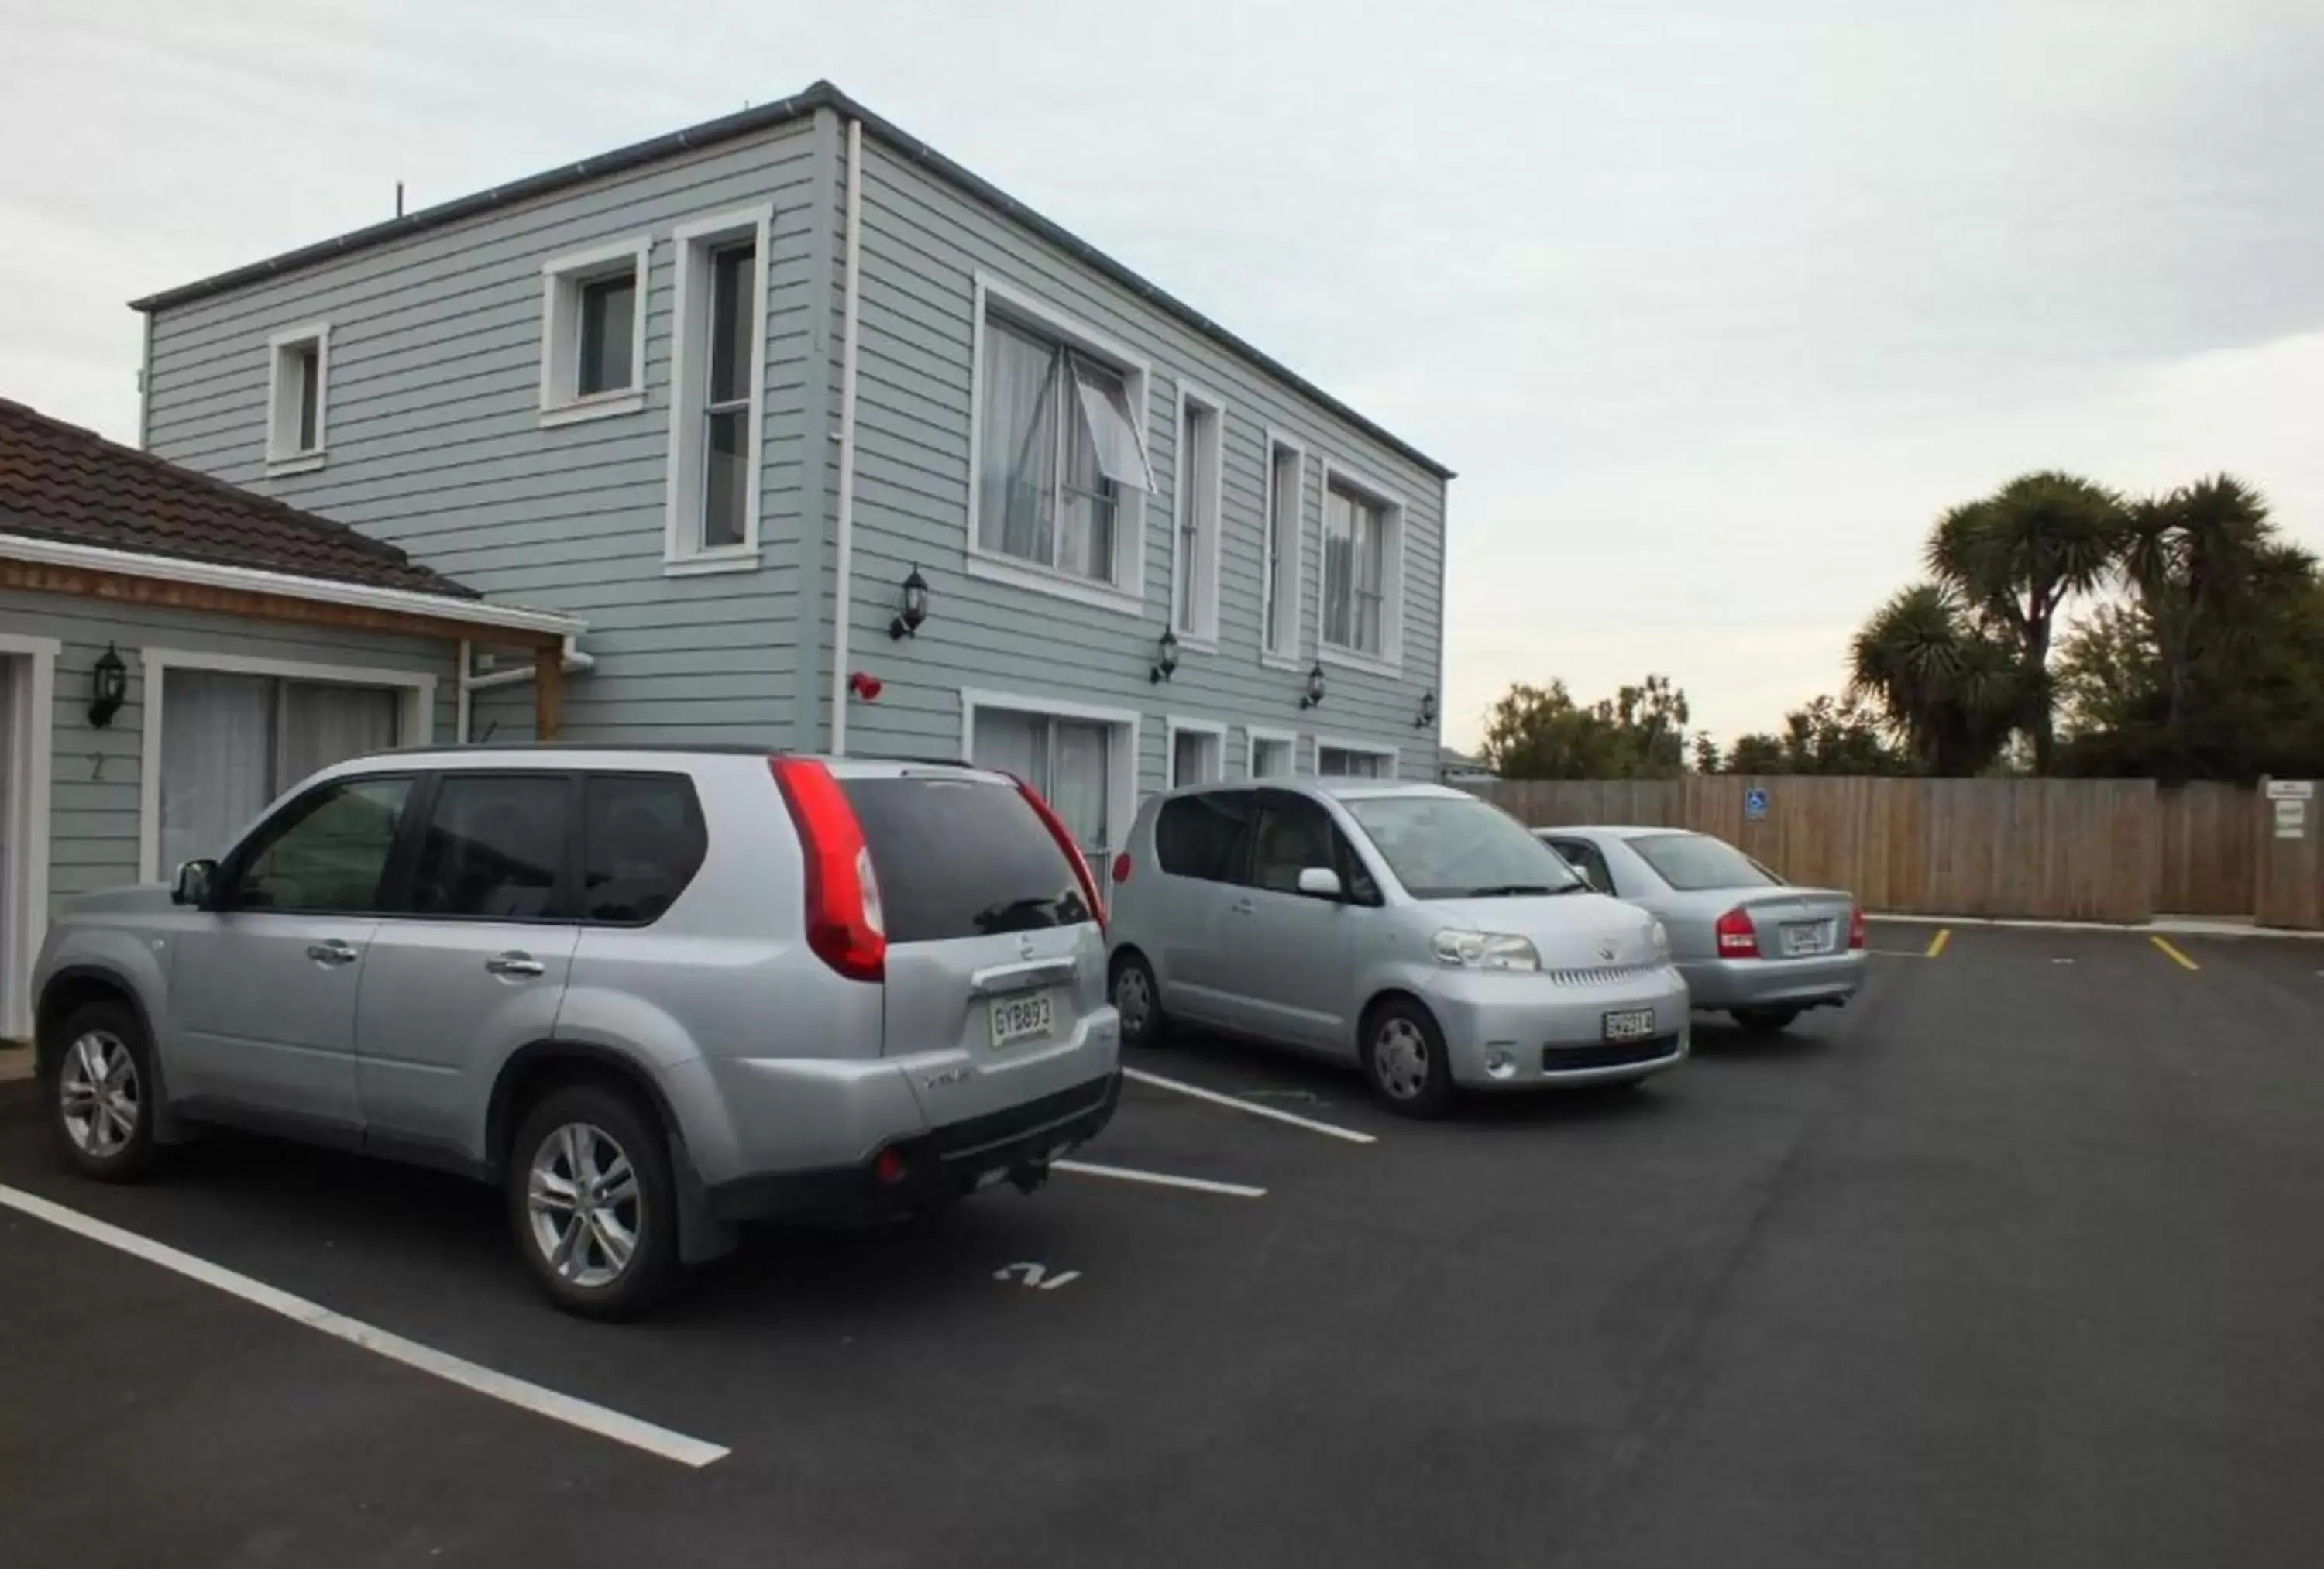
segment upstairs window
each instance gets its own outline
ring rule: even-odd
[[[1263,562],[1263,647],[1268,654],[1288,656],[1297,653],[1298,590],[1300,528],[1303,494],[1304,455],[1300,448],[1277,436],[1269,438],[1269,471]]]
[[[1070,580],[1137,592],[1144,498],[1156,486],[1144,431],[1145,367],[1056,322],[1045,321],[1012,296],[1007,309],[985,298],[993,286],[980,282],[977,381],[979,386],[973,500],[974,553],[991,560],[1014,561]]]
[[[639,412],[644,406],[642,359],[645,335],[646,282],[650,240],[640,238],[554,260],[543,267],[543,335],[540,405],[546,424]]]
[[[1400,654],[1401,507],[1378,492],[1354,483],[1326,468],[1323,523],[1323,571],[1321,641],[1327,651],[1335,650],[1362,661],[1393,664]]]
[[[275,472],[291,472],[321,466],[325,457],[329,329],[327,324],[315,324],[276,334],[270,340],[270,379],[267,463]]]
[[[1194,390],[1181,386],[1177,427],[1176,517],[1173,567],[1173,626],[1185,638],[1196,643],[1215,641],[1218,629],[1218,564],[1221,532],[1222,408]]]
[[[756,210],[682,226],[677,232],[676,335],[672,372],[672,431],[667,555],[671,570],[746,570],[757,567],[763,410],[767,211]]]

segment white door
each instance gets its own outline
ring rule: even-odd
[[[1093,867],[1103,868],[1108,848],[1107,786],[1115,739],[1114,727],[1100,722],[1003,710],[978,709],[974,720],[971,760],[980,766],[1005,770],[1029,783],[1052,806]]]

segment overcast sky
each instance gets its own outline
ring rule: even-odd
[[[1787,706],[1837,685],[1850,629],[1911,573],[1933,514],[2030,466],[2062,466],[2135,491],[2227,469],[2261,486],[2292,534],[2324,549],[2324,6],[2316,0],[1758,0],[1108,5],[582,0],[173,0],[173,4],[0,2],[0,393],[134,442],[140,327],[125,299],[388,216],[398,178],[421,206],[832,79],[855,96],[1268,350],[1452,466],[1446,738],[1465,745],[1507,683],[1562,676],[1586,698],[1655,669],[1674,676],[1715,733],[1772,726]]]

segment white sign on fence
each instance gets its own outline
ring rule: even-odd
[[[2300,839],[2305,837],[2305,821],[2308,803],[2301,798],[2277,798],[2273,803],[2275,837],[2279,839]]]
[[[2269,780],[2265,788],[2266,797],[2273,801],[2308,801],[2314,797],[2315,785],[2312,781],[2291,780]]]

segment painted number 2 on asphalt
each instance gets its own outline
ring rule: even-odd
[[[996,1271],[992,1279],[1001,1281],[1019,1280],[1025,1287],[1047,1290],[1053,1290],[1080,1278],[1080,1271],[1065,1271],[1052,1275],[1042,1263],[1028,1262],[1008,1265]]]

